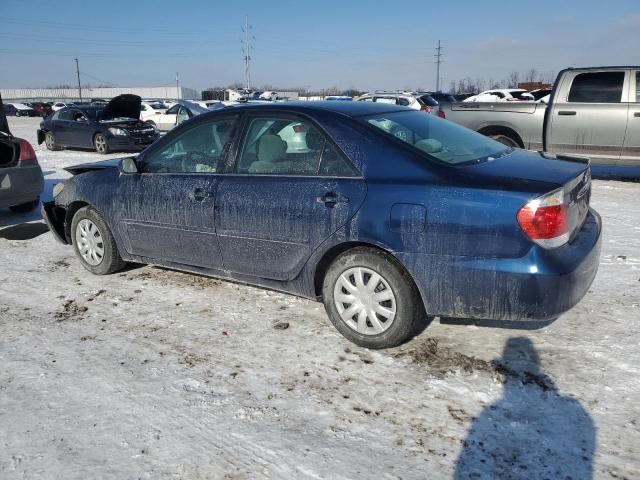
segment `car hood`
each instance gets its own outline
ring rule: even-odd
[[[118,118],[128,118],[139,119],[140,117],[141,106],[142,100],[140,96],[131,94],[124,94],[113,98],[105,107],[101,114],[101,120],[108,120]]]
[[[463,174],[469,178],[482,184],[497,184],[530,191],[546,191],[560,187],[589,168],[589,163],[586,159],[564,156],[557,156],[545,154],[541,152],[533,152],[516,149],[512,153],[500,157],[494,160],[460,168]]]
[[[117,158],[101,161],[82,164],[65,167],[64,170],[72,174],[72,175],[76,175],[95,170],[100,170],[113,168],[117,168],[121,162],[123,158]]]
[[[3,105],[1,95],[0,98],[0,132],[7,133],[5,134],[11,135]]]

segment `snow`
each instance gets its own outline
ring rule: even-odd
[[[394,350],[370,351],[352,345],[333,329],[321,304],[265,290],[152,267],[139,267],[106,277],[93,276],[82,268],[69,247],[56,243],[49,232],[43,233],[38,214],[16,215],[0,211],[0,478],[234,478],[340,479],[355,478],[411,479],[566,478],[640,478],[640,203],[640,184],[595,180],[592,203],[603,217],[604,233],[600,270],[589,293],[575,308],[547,326],[435,321],[414,341]],[[78,151],[48,152],[42,146],[35,148],[46,176],[46,199],[56,181],[67,176],[61,167],[105,158],[94,153]],[[35,143],[36,118],[10,118],[13,133]]]

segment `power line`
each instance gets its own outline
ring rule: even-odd
[[[435,50],[436,50],[436,54],[433,56],[437,58],[435,62],[437,66],[436,71],[436,91],[440,91],[440,66],[442,62],[442,58],[443,54],[441,52],[443,48],[442,46],[441,48],[441,42],[442,41],[438,40],[438,45]]]

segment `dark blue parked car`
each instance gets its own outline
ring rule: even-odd
[[[123,94],[114,98],[107,104],[78,105],[62,108],[43,120],[37,133],[38,144],[45,143],[49,150],[57,150],[69,147],[95,149],[97,153],[104,154],[114,151],[138,151],[145,148],[156,140],[159,136],[157,129],[140,121],[141,99],[138,95]]]
[[[394,347],[422,331],[428,316],[464,317],[517,320],[554,318],[576,304],[586,293],[597,271],[601,226],[599,215],[589,208],[590,186],[589,165],[579,160],[555,159],[511,148],[445,120],[402,107],[373,103],[343,102],[241,105],[204,114],[183,123],[139,156],[67,168],[75,176],[56,187],[55,201],[44,204],[43,215],[60,241],[73,245],[82,264],[95,275],[116,272],[128,262],[148,263],[255,284],[323,301],[331,321],[341,333],[357,344],[373,348]]]

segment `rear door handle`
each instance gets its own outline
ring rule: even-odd
[[[199,188],[195,188],[189,195],[189,198],[194,201],[202,201],[207,198],[210,198],[214,196],[213,192],[206,191],[206,190],[200,187],[197,187]]]
[[[576,111],[566,111],[560,110],[562,111],[558,111],[558,115],[567,116],[574,116],[577,114]]]
[[[634,117],[640,117],[640,112],[635,112],[634,115]]]
[[[324,203],[328,208],[332,208],[336,205],[342,203],[349,203],[349,198],[342,195],[342,194],[334,192],[329,192],[324,195],[317,197],[317,203]]]

